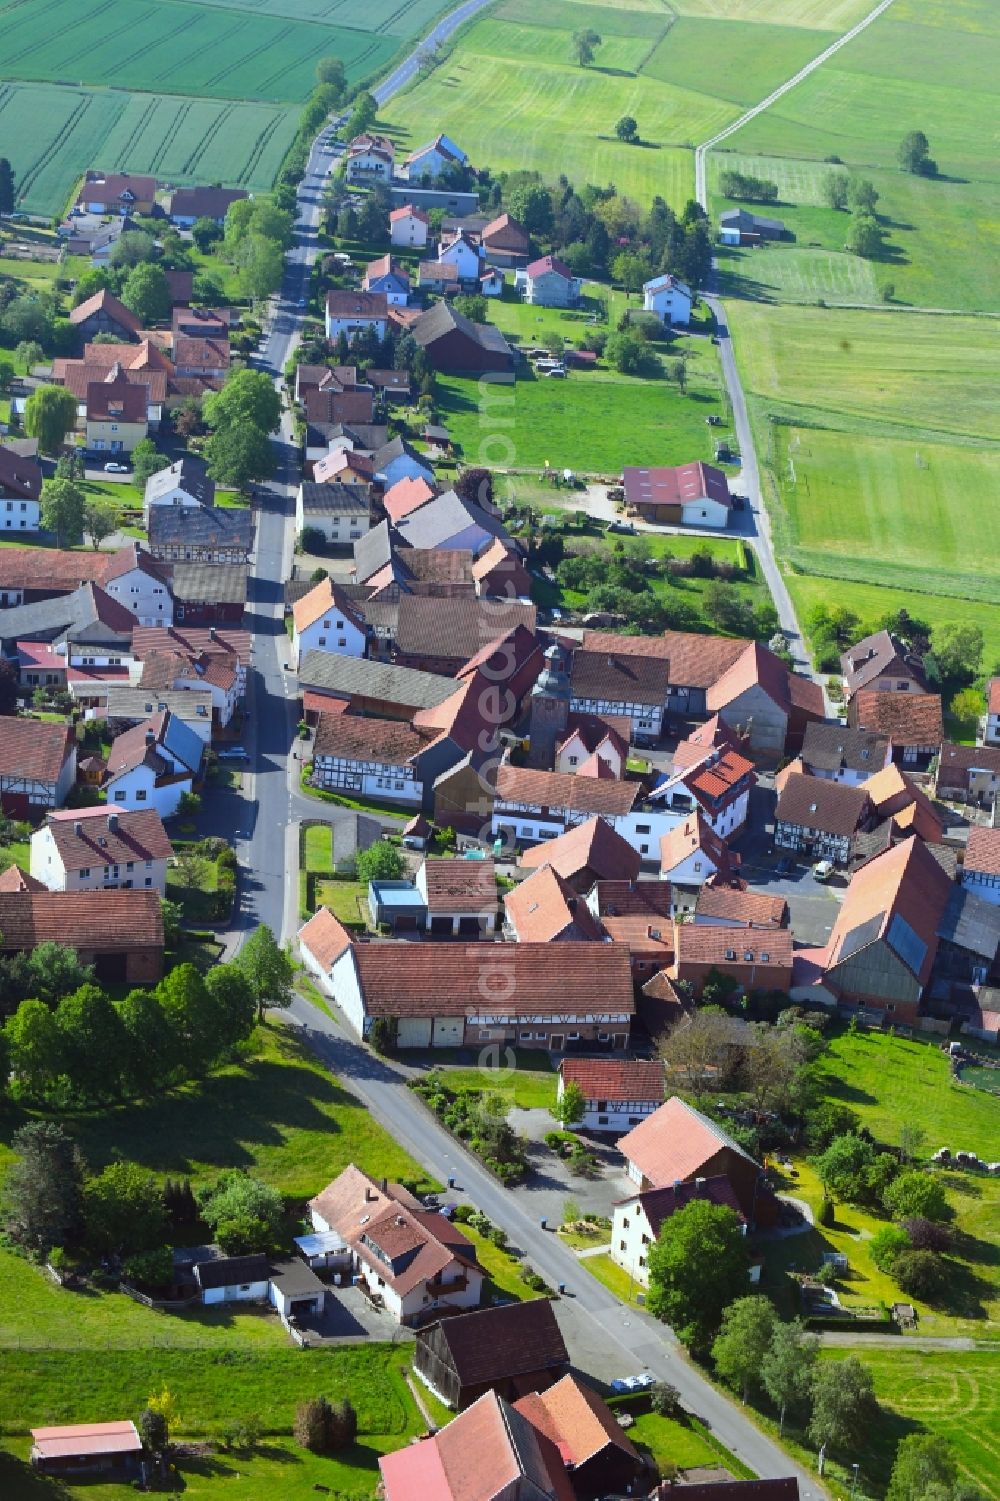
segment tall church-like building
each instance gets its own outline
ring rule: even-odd
[[[551,770],[554,766],[556,746],[567,730],[571,695],[570,681],[564,665],[563,653],[559,646],[552,644],[544,653],[545,665],[532,690],[530,704],[528,765],[533,769]]]

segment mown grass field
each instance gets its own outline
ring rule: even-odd
[[[854,0],[835,6],[826,22],[821,5],[791,5],[792,20],[785,22],[784,6],[740,0],[728,5],[662,7],[647,0],[608,5],[559,0],[543,9],[526,0],[509,0],[468,27],[444,63],[390,104],[386,121],[399,142],[409,146],[440,129],[457,137],[474,158],[499,169],[535,169],[547,178],[563,172],[577,185],[614,183],[618,191],[645,203],[658,193],[679,208],[693,192],[693,148],[804,64],[833,39],[842,17],[864,12]],[[603,40],[590,67],[580,68],[573,55],[572,34],[581,29],[594,28]],[[625,113],[637,119],[643,145],[626,147],[614,137],[614,123]],[[482,111],[476,104],[483,89],[488,90],[492,108]]]
[[[824,171],[823,158],[837,157],[849,171],[872,178],[881,196],[878,211],[890,236],[887,255],[871,265],[880,286],[891,281],[896,299],[920,306],[1000,310],[1000,184],[995,139],[983,123],[995,114],[1000,86],[1000,14],[991,0],[897,0],[893,7],[815,73],[729,139],[713,161],[714,173],[755,153],[768,159],[765,175],[779,182],[782,202],[777,210],[803,244],[813,239],[800,233],[798,204],[822,201],[789,189],[788,172]],[[941,175],[929,179],[902,172],[895,152],[903,133],[916,127],[926,132]],[[744,257],[740,270],[767,285],[783,271],[784,246]],[[801,295],[793,284],[786,295]]]
[[[882,1489],[887,1483],[898,1441],[912,1432],[930,1431],[944,1436],[951,1446],[963,1477],[990,1497],[1000,1497],[1000,1351],[918,1353],[894,1346],[893,1350],[865,1348],[860,1355],[874,1377],[876,1394],[882,1407],[881,1417],[860,1437],[856,1453],[866,1483]],[[855,1351],[824,1350],[823,1360],[838,1360]]]
[[[1000,477],[1000,412],[994,396],[1000,372],[1000,343],[993,320],[911,313],[876,312],[730,301],[726,307],[741,373],[746,385],[778,551],[788,567],[788,583],[800,612],[835,598],[872,622],[902,604],[933,624],[967,620],[984,628],[986,669],[1000,656],[1000,588],[997,562],[1000,520],[990,500]]]
[[[661,376],[651,379],[622,376],[602,363],[590,370],[572,370],[563,381],[535,375],[527,363],[520,364],[515,385],[492,385],[484,398],[477,380],[443,376],[437,381],[439,407],[466,464],[483,463],[494,467],[569,468],[582,472],[617,474],[624,464],[669,464],[713,457],[715,432],[705,421],[710,414],[726,416],[715,348],[708,339],[687,337],[659,347]],[[554,331],[574,343],[584,330],[579,316],[503,300],[490,305],[489,318],[516,342],[529,346]],[[663,365],[676,358],[686,359],[687,392],[663,377]]]

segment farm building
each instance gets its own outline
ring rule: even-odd
[[[674,467],[626,467],[622,473],[626,508],[649,522],[692,525],[723,529],[728,526],[733,504],[725,472],[715,467],[699,461]]]
[[[787,232],[783,221],[758,215],[744,209],[725,210],[720,216],[720,239],[723,244],[736,245],[752,245],[785,238]]]
[[[551,1385],[568,1370],[569,1356],[548,1298],[540,1298],[474,1311],[445,1319],[418,1333],[414,1351],[414,1372],[451,1409],[462,1411],[491,1389],[509,1401]]]

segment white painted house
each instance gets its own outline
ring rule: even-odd
[[[176,812],[183,793],[192,791],[194,779],[200,769],[203,750],[202,741],[190,727],[167,710],[154,716],[121,735],[112,744],[108,760],[107,801],[112,808],[132,809],[146,807],[155,808],[161,818],[170,817]]]
[[[390,212],[390,242],[395,247],[424,248],[427,243],[430,216],[410,203]]]
[[[515,271],[515,287],[520,290],[524,301],[534,305],[554,307],[572,307],[579,301],[583,283],[565,263],[552,255],[540,258]]]
[[[148,526],[149,509],[156,506],[209,507],[214,506],[215,494],[215,485],[202,466],[188,454],[181,459],[150,476],[146,483],[143,505],[144,513],[144,523]]]
[[[349,341],[356,335],[367,330],[373,330],[379,339],[385,338],[388,314],[388,300],[384,293],[353,291],[331,290],[327,295],[325,310],[325,333],[327,339],[337,339],[342,332]]]
[[[648,1255],[650,1246],[657,1238],[664,1221],[694,1200],[704,1200],[730,1209],[738,1216],[743,1234],[747,1234],[747,1226],[737,1198],[725,1176],[719,1175],[648,1190],[616,1203],[612,1211],[611,1258],[642,1286],[648,1286]],[[760,1277],[751,1273],[751,1281],[757,1281]]]
[[[569,1084],[575,1084],[581,1089],[585,1102],[585,1112],[575,1129],[626,1132],[659,1108],[664,1099],[664,1070],[661,1061],[610,1057],[564,1058],[560,1065],[557,1096],[560,1100]]]
[[[200,1262],[194,1268],[194,1277],[200,1291],[202,1303],[207,1306],[216,1306],[233,1302],[264,1302],[268,1300],[270,1273],[268,1258],[262,1253],[241,1256],[217,1257]]]
[[[961,876],[962,886],[992,904],[1000,905],[1000,829],[975,825],[970,828],[962,866]]]
[[[305,528],[314,528],[322,532],[328,545],[344,547],[352,545],[371,528],[371,503],[367,487],[333,481],[324,483],[305,481],[299,485],[296,497],[296,532],[300,536]]]
[[[364,621],[334,581],[327,576],[293,605],[292,659],[296,669],[308,651],[319,651],[360,658],[366,654],[367,633]]]
[[[481,264],[480,248],[472,243],[464,232],[459,232],[452,240],[441,245],[438,255],[438,263],[449,264],[455,267],[461,280],[479,283]]]
[[[159,815],[153,808],[131,811],[111,811],[105,806],[50,812],[44,824],[32,834],[30,844],[30,873],[52,891],[82,891],[127,888],[151,889],[165,895],[167,866],[173,850]]]
[[[402,173],[410,183],[417,184],[428,178],[432,181],[436,181],[449,165],[464,164],[467,160],[467,155],[455,142],[445,135],[441,134],[409,155],[402,165]]]
[[[663,323],[686,327],[690,322],[693,295],[690,287],[668,273],[645,282],[643,288],[643,310],[655,314]]]

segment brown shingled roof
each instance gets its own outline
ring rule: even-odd
[[[3,716],[0,720],[0,776],[56,784],[74,742],[71,732],[65,723],[41,721]]]
[[[896,747],[912,745],[939,745],[943,738],[943,718],[941,695],[933,693],[886,692],[863,688],[855,696],[852,703],[852,715],[859,727],[888,736]]]
[[[571,774],[536,770],[505,764],[498,769],[496,783],[496,799],[535,807],[557,808],[593,814],[620,815],[630,811],[641,791],[639,782],[605,781],[592,778],[580,778]]]
[[[124,864],[131,860],[164,860],[172,857],[173,849],[156,809],[118,810],[99,807],[51,812],[47,815],[46,824],[65,869],[71,871],[98,865]]]
[[[162,947],[164,940],[160,895],[156,890],[134,889],[113,889],[89,891],[21,891],[0,893],[0,942],[6,951],[30,950],[45,942],[57,942],[87,952],[121,948]]]
[[[853,835],[866,818],[872,805],[864,789],[817,777],[794,773],[786,779],[778,800],[775,815],[775,821],[823,832],[834,836]]]
[[[403,722],[356,716],[320,714],[314,744],[314,757],[328,756],[354,760],[368,760],[385,764],[402,765],[409,761],[427,746],[431,738],[430,734],[421,734]]]
[[[603,942],[603,936],[600,926],[583,899],[550,865],[543,865],[516,888],[505,895],[504,904],[508,920],[515,931],[519,942],[547,943],[556,940]]]
[[[426,858],[423,867],[427,896],[428,912],[482,911],[495,911],[497,904],[497,887],[494,861],[490,858],[482,860],[471,860],[455,858]]]
[[[580,649],[574,652],[571,671],[571,685],[574,698],[655,705],[661,708],[665,703],[670,675],[668,661],[661,657],[646,657],[620,652],[591,651]]]
[[[524,853],[520,860],[522,868],[531,869],[547,864],[568,880],[585,870],[591,870],[602,880],[621,882],[633,881],[638,875],[642,863],[638,851],[603,818],[595,817],[570,829],[553,840],[543,842]]]
[[[549,1298],[536,1298],[503,1306],[480,1309],[441,1320],[440,1336],[447,1348],[453,1368],[461,1384],[467,1387],[490,1383],[567,1364],[569,1356]]]

